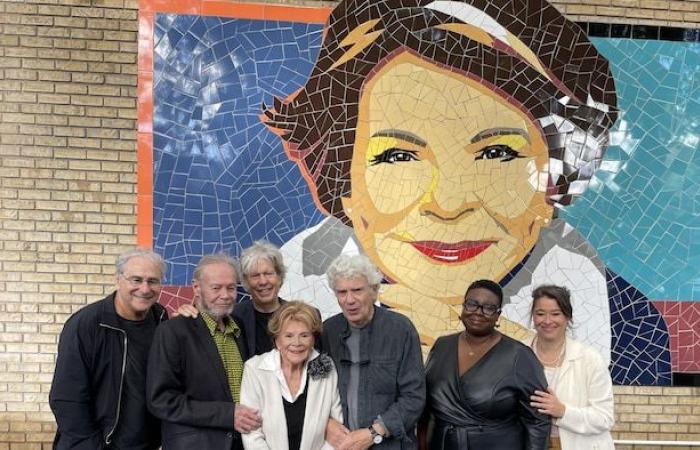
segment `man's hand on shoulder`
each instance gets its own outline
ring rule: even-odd
[[[172,316],[173,317],[181,316],[191,318],[198,318],[199,312],[196,307],[192,304],[182,304]]]
[[[246,434],[258,428],[262,425],[262,418],[257,410],[241,404],[236,404],[234,414],[234,429],[240,433]]]

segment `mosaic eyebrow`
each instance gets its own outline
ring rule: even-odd
[[[415,145],[423,147],[427,147],[427,142],[420,138],[414,134],[406,131],[394,129],[388,129],[379,131],[371,136],[373,138],[377,137],[396,138]]]
[[[471,139],[471,143],[475,143],[482,140],[495,136],[512,135],[519,135],[523,137],[529,144],[531,143],[530,138],[526,131],[516,128],[491,128],[482,131],[478,133]]]

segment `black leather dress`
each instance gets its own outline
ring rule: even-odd
[[[427,411],[432,415],[433,425],[429,446],[430,450],[543,450],[547,449],[550,429],[550,420],[548,416],[540,414],[529,405],[529,396],[536,390],[545,390],[547,385],[542,366],[530,348],[506,335],[464,374],[459,377],[458,352],[459,333],[439,338],[431,350],[426,365],[427,399]]]

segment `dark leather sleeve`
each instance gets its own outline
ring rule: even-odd
[[[530,406],[530,397],[535,390],[546,391],[547,387],[547,382],[541,365],[532,351],[525,346],[518,354],[514,369],[519,390],[521,397],[519,401],[520,419],[526,431],[526,444],[524,449],[529,450],[546,450],[548,446],[549,437],[551,425],[551,420],[549,416],[538,413],[536,409]]]

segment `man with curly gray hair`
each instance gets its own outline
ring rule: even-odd
[[[342,312],[325,321],[322,334],[322,347],[333,359],[338,372],[338,383],[343,409],[344,425],[329,419],[327,438],[335,448],[366,448],[377,444],[384,448],[416,448],[415,426],[425,403],[425,387],[420,342],[416,329],[407,318],[376,304],[382,276],[366,255],[341,255],[332,262],[326,273],[329,284],[336,296]]]

